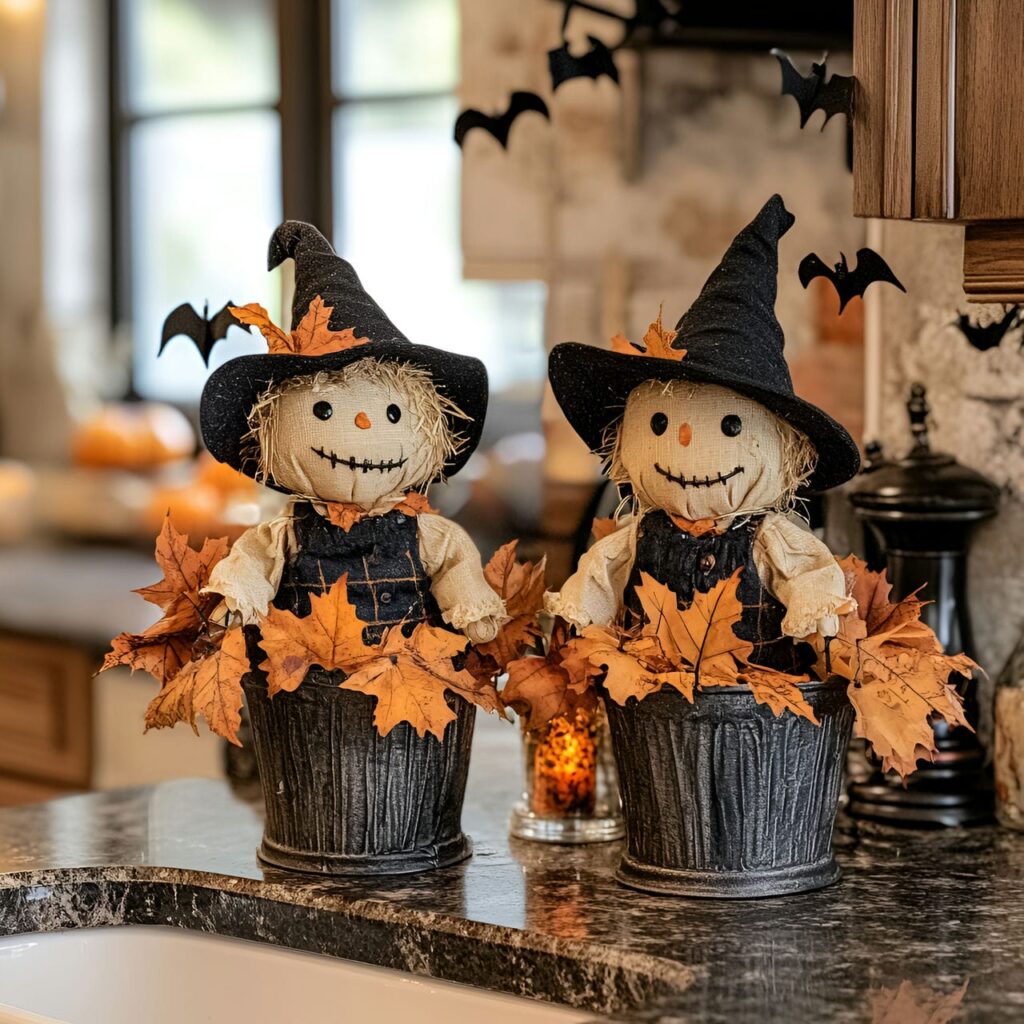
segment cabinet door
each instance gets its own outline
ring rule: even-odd
[[[963,221],[1014,220],[1024,219],[1024,4],[1019,0],[961,0],[956,4],[955,97],[955,165],[956,219]]]
[[[860,216],[969,222],[1024,220],[1024,19],[1022,0],[856,0],[854,32],[854,73],[857,79],[854,120],[854,210]]]

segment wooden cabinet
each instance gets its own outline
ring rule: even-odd
[[[854,121],[854,210],[858,216],[951,221],[965,224],[965,291],[975,301],[1019,301],[1024,299],[1024,74],[1024,4],[1019,0],[855,0],[854,71],[857,82]]]
[[[0,634],[0,803],[29,801],[89,787],[90,782],[92,735],[91,675],[96,667],[92,658],[79,649],[43,641]]]

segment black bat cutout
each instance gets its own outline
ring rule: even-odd
[[[231,327],[238,327],[250,333],[250,325],[241,324],[230,311],[233,302],[229,301],[210,318],[208,314],[208,302],[204,304],[202,316],[188,303],[183,303],[174,309],[166,318],[163,325],[161,342],[158,354],[162,354],[169,341],[180,334],[189,337],[195,344],[207,366],[211,352],[216,343],[224,338]]]
[[[791,95],[796,99],[800,112],[800,124],[801,130],[815,111],[822,110],[825,114],[822,130],[830,118],[837,114],[845,114],[848,118],[852,115],[855,79],[851,76],[833,75],[827,79],[826,54],[820,63],[812,63],[810,75],[804,76],[796,68],[787,54],[774,47],[770,52],[778,60],[782,74],[782,96]]]
[[[502,147],[507,149],[508,138],[512,126],[517,117],[526,112],[537,112],[550,120],[549,110],[543,99],[531,92],[517,91],[511,95],[508,109],[500,115],[491,116],[475,109],[464,110],[455,122],[454,138],[460,149],[468,132],[476,128],[483,129],[495,138]]]
[[[971,320],[969,313],[961,313],[953,323],[958,327],[972,346],[979,351],[986,351],[998,347],[1008,332],[1024,323],[1024,311],[1020,305],[1012,305],[1005,308],[1003,317],[984,325]]]
[[[565,82],[577,78],[589,78],[595,80],[604,74],[617,84],[619,83],[619,74],[610,50],[600,39],[587,35],[591,50],[577,57],[571,54],[567,41],[561,47],[548,52],[549,69],[553,91]]]
[[[905,293],[905,288],[882,257],[872,249],[864,247],[858,250],[856,267],[852,271],[848,267],[845,254],[840,253],[840,262],[830,268],[814,253],[807,254],[799,264],[798,273],[801,284],[806,289],[812,280],[818,277],[826,277],[832,282],[840,301],[839,310],[840,315],[852,297],[862,297],[868,286],[875,282],[891,283]]]

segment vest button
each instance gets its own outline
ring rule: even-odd
[[[715,567],[716,561],[715,556],[709,552],[702,555],[699,560],[699,567],[702,572],[707,573],[711,571]]]
[[[384,592],[379,595],[380,602],[385,604],[389,603],[392,599],[392,594],[389,592]]]

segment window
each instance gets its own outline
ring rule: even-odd
[[[182,402],[196,401],[204,379],[196,350],[182,339],[176,341],[157,359],[163,317],[179,303],[189,301],[199,310],[207,298],[215,310],[227,299],[241,302],[270,297],[262,255],[269,234],[281,218],[277,54],[273,0],[115,0],[112,6],[113,36],[120,44],[113,91],[115,127],[115,318],[132,326],[133,384],[139,395]],[[211,367],[243,351],[259,351],[261,343],[236,330],[213,352]]]
[[[329,20],[329,48],[302,39],[303,64],[280,75],[275,0],[112,0],[120,61],[114,91],[119,225],[115,238],[118,320],[132,323],[134,386],[140,395],[188,403],[196,401],[205,377],[194,348],[180,338],[157,360],[161,320],[178,303],[261,301],[281,323],[262,260],[268,237],[283,215],[313,216],[282,209],[282,162],[281,139],[295,124],[281,124],[282,111],[297,110],[317,124],[308,102],[279,94],[298,80],[306,97],[323,97],[331,115],[300,156],[312,164],[329,155],[308,150],[329,147],[331,224],[319,223],[388,314],[412,340],[476,355],[486,361],[496,393],[527,383],[531,401],[537,400],[543,375],[543,285],[538,282],[463,282],[459,236],[459,150],[451,139],[456,106],[458,0],[333,0],[322,8]],[[211,356],[211,368],[243,351],[260,351],[263,343],[234,330]]]

